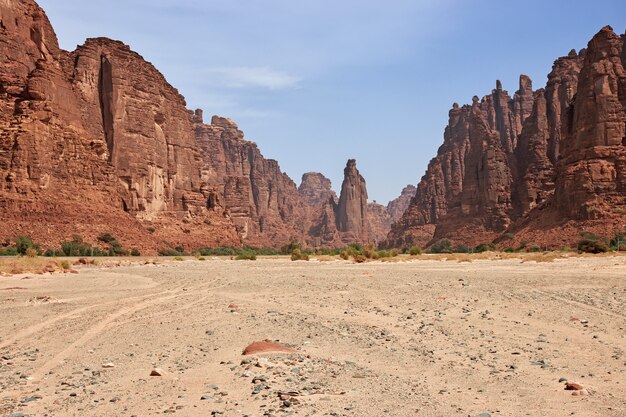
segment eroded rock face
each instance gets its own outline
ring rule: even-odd
[[[626,74],[623,50],[623,39],[616,35],[611,28],[607,26],[594,36],[588,45],[579,77],[576,95],[564,121],[558,166],[556,201],[559,210],[563,215],[576,220],[591,220],[609,216],[616,209],[624,209],[626,185]]]
[[[367,206],[367,215],[366,217],[367,221],[368,239],[373,243],[377,244],[384,241],[390,229],[392,223],[390,214],[386,206],[371,201]]]
[[[214,204],[226,209],[237,228],[238,234],[246,244],[279,247],[293,239],[303,242],[309,241],[308,231],[311,221],[311,208],[299,193],[294,182],[282,172],[276,160],[265,159],[255,143],[245,140],[243,134],[232,120],[214,115],[210,125],[203,124],[201,111],[196,111],[194,118],[196,137],[203,159],[202,177],[215,197]]]
[[[368,242],[367,208],[368,198],[365,180],[360,174],[356,166],[356,160],[350,159],[347,163],[344,173],[344,178],[337,209],[337,229],[346,235],[346,239],[358,242]]]
[[[416,195],[402,217],[392,225],[387,244],[397,246],[418,243],[424,244],[443,237],[462,243],[473,244],[490,241],[505,233],[516,236],[511,243],[527,240],[555,247],[573,242],[583,228],[609,237],[623,222],[624,212],[626,128],[626,73],[624,69],[624,37],[617,36],[610,27],[605,27],[592,39],[587,48],[556,60],[545,88],[533,92],[530,80],[524,76],[520,77],[520,88],[511,100],[498,82],[492,94],[479,101],[475,96],[473,106],[453,106],[442,146],[418,186]]]
[[[200,161],[184,99],[168,84],[157,70],[122,43],[104,39],[92,39],[72,53],[60,50],[53,31],[43,11],[32,0],[16,1],[0,1],[1,26],[0,115],[0,209],[7,220],[0,228],[3,238],[28,233],[45,245],[55,245],[75,234],[81,234],[89,241],[102,231],[110,231],[126,245],[153,251],[166,243],[191,245],[239,243],[232,224],[220,213],[206,211],[200,175]]]
[[[335,201],[337,201],[336,193],[332,189],[330,180],[320,173],[310,172],[303,174],[300,186],[299,186],[298,191],[308,205],[315,207],[321,206],[323,204],[331,198]]]
[[[415,196],[417,189],[414,185],[407,185],[401,192],[400,196],[393,200],[388,203],[387,207],[387,211],[389,215],[390,219],[392,223],[400,219],[409,206],[412,199]]]

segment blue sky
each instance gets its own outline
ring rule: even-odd
[[[38,0],[55,27],[61,46],[71,51],[87,37],[105,36],[123,41],[157,67],[186,98],[189,108],[203,108],[207,119],[214,113],[233,118],[249,139],[257,143],[266,157],[278,160],[282,169],[299,184],[302,173],[317,170],[331,179],[335,189],[340,188],[346,159],[354,157],[367,182],[370,199],[385,203],[398,195],[405,184],[417,184],[441,143],[449,109],[453,102],[468,103],[473,95],[483,96],[493,90],[497,78],[511,94],[517,89],[519,73],[531,76],[535,89],[543,87],[554,60],[573,49],[581,49],[602,26],[610,24],[618,34],[626,30],[626,3],[622,0],[593,1],[567,0],[529,0],[522,2],[495,0],[390,0],[386,1],[344,0],[110,0],[105,3],[85,0]]]

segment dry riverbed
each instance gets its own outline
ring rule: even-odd
[[[167,414],[178,416],[481,416],[585,416],[621,417],[626,415],[626,257],[575,257],[539,263],[522,259],[476,259],[466,262],[434,260],[356,264],[339,260],[294,262],[285,258],[250,261],[213,260],[125,266],[109,269],[81,265],[75,274],[0,276],[0,416],[147,416]],[[292,352],[241,355],[251,342],[268,339],[296,350]],[[566,381],[578,383],[575,390],[565,390]]]

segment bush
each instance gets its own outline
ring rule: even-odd
[[[58,265],[64,270],[69,270],[71,267],[71,265],[69,261],[67,260],[60,260],[62,261],[58,261]]]
[[[183,255],[175,249],[170,248],[166,248],[164,249],[160,249],[158,252],[160,256],[179,256]]]
[[[609,246],[611,250],[615,251],[619,251],[626,250],[626,238],[624,234],[622,233],[616,233],[609,243]]]
[[[26,256],[30,258],[35,258],[38,256],[38,252],[35,248],[31,247],[26,250]]]
[[[469,247],[465,245],[458,245],[458,246],[454,248],[454,252],[457,253],[471,253],[472,251],[473,250]]]
[[[414,256],[421,255],[422,253],[422,251],[420,247],[418,246],[413,246],[408,250],[409,255]]]
[[[202,257],[200,257],[199,256],[198,261],[206,261],[206,258]]]
[[[375,246],[373,243],[369,243],[364,249],[363,251],[363,255],[368,259],[373,259],[377,254]]]
[[[173,259],[177,261],[182,261],[184,260],[183,257],[179,256],[177,256]]]
[[[504,252],[509,253],[514,253],[515,251],[516,250],[512,247],[508,247],[504,249]]]
[[[70,241],[65,241],[61,243],[61,251],[56,251],[56,256],[105,256],[109,255],[109,251],[103,251],[84,242],[82,238],[78,235],[74,235]]]
[[[583,238],[583,239],[579,240],[577,244],[577,249],[579,253],[590,253],[594,254],[603,253],[607,252],[609,249],[606,244],[597,240]]]
[[[451,243],[448,239],[442,239],[432,245],[430,249],[430,252],[435,254],[440,253],[452,253],[453,249]]]
[[[359,244],[353,243],[354,244],[349,244],[347,248],[345,250],[347,253],[349,257],[354,257],[358,255],[364,255],[364,250],[363,246]]]
[[[296,250],[301,250],[302,248],[302,244],[298,241],[296,239],[292,239],[289,243],[283,246],[282,246],[280,250],[281,254],[292,254]]]
[[[368,259],[363,255],[355,255],[353,258],[356,263],[363,263]]]
[[[528,252],[537,253],[542,251],[540,246],[536,245],[532,245],[528,250]]]
[[[5,248],[0,248],[0,256],[16,256],[18,255],[17,248],[14,246],[9,246]]]
[[[116,240],[111,234],[107,232],[108,233],[103,233],[98,236],[96,240],[100,241],[104,243],[110,243]]]
[[[340,258],[345,259],[343,260],[348,260],[350,256],[347,250],[342,250],[339,254]]]
[[[197,250],[201,256],[232,256],[237,255],[237,251],[231,247],[226,247],[210,248],[206,247],[204,248],[200,248]]]
[[[134,248],[132,249],[131,250],[130,255],[134,257],[138,257],[142,255],[141,254],[139,250],[135,248]]]
[[[300,260],[309,261],[309,255],[307,254],[302,253],[301,249],[295,248],[291,254],[291,259],[292,261],[296,261]]]
[[[487,252],[489,251],[493,251],[496,249],[494,245],[493,244],[489,244],[484,243],[480,244],[474,248],[474,252],[479,253]]]
[[[239,260],[256,260],[257,258],[257,256],[255,252],[251,251],[243,251],[234,259]]]
[[[28,250],[32,248],[37,252],[39,251],[39,245],[35,244],[32,239],[28,236],[19,236],[15,238],[15,247],[18,254],[22,255],[26,255]]]
[[[109,254],[111,256],[126,256],[130,253],[127,250],[123,249],[121,244],[116,240],[112,240],[109,244],[110,245]]]

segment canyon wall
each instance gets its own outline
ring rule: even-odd
[[[466,246],[495,241],[502,245],[516,245],[524,241],[555,247],[574,242],[583,229],[607,236],[623,231],[624,213],[624,159],[626,147],[625,130],[626,108],[623,37],[616,35],[610,27],[605,27],[592,39],[587,48],[556,60],[545,88],[533,91],[529,77],[521,76],[519,89],[511,98],[498,81],[492,93],[481,100],[474,96],[472,105],[453,106],[444,135],[444,142],[418,185],[416,194],[402,217],[392,225],[386,244],[390,246],[426,245],[444,237]]]

